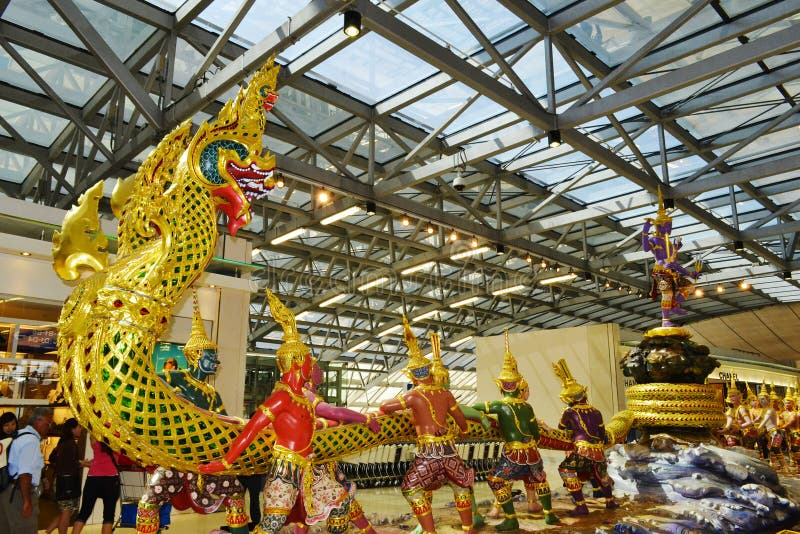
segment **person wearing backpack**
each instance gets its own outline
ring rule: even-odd
[[[49,534],[58,527],[59,534],[67,534],[71,517],[79,509],[81,490],[81,472],[82,463],[77,443],[82,431],[77,419],[69,418],[63,424],[59,442],[50,455],[49,462],[55,469],[55,495],[59,512],[51,521],[46,530],[46,534]]]
[[[13,437],[16,433],[17,429],[17,419],[16,415],[12,412],[4,412],[0,417],[0,440]]]
[[[103,513],[102,534],[112,534],[116,504],[120,498],[121,490],[119,470],[113,451],[105,443],[99,442],[92,437],[91,442],[93,457],[83,489],[83,498],[78,516],[74,524],[72,534],[80,534],[93,511],[96,500],[100,498],[103,502]]]
[[[46,437],[52,421],[52,409],[40,406],[33,410],[26,427],[20,430],[9,446],[7,453],[9,475],[13,481],[0,494],[0,532],[7,532],[17,534],[36,534],[38,529],[40,482],[44,461],[39,442]]]

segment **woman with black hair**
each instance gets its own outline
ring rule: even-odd
[[[79,514],[73,528],[73,534],[80,534],[93,510],[95,502],[99,497],[103,502],[103,515],[102,534],[111,534],[113,528],[115,511],[117,502],[120,498],[120,477],[116,459],[112,450],[104,443],[99,442],[92,438],[91,443],[94,457],[91,462],[87,478],[83,490],[83,498]]]
[[[58,528],[59,534],[66,534],[73,514],[78,510],[81,492],[81,470],[82,464],[77,444],[82,431],[76,418],[70,418],[63,423],[59,442],[51,454],[48,461],[55,467],[55,491],[59,514],[52,519],[46,530],[47,534]]]
[[[0,417],[0,440],[11,437],[13,437],[16,432],[18,425],[17,419],[16,415],[12,412],[4,412]]]

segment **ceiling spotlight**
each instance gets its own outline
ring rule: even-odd
[[[784,280],[792,280],[792,275],[791,271],[787,270],[788,271],[784,271],[782,276]]]
[[[716,290],[717,293],[721,294],[725,292],[725,287],[721,285],[717,285]]]
[[[495,245],[495,249],[496,253],[501,254],[505,253],[505,245],[501,243],[499,243]]]
[[[455,179],[453,181],[453,187],[455,190],[460,192],[464,190],[465,186],[465,182],[462,171],[461,169],[458,169]]]
[[[317,195],[317,199],[320,204],[327,204],[331,199],[331,195],[327,190],[323,188],[318,191]]]
[[[739,240],[735,240],[733,243],[733,247],[734,251],[740,251],[744,250],[744,246],[743,241]]]
[[[365,205],[365,212],[369,215],[375,215],[376,213],[376,205],[374,201],[367,201]]]
[[[694,293],[695,297],[701,298],[702,297],[705,295],[704,290],[701,288],[699,287],[695,289]]]
[[[282,174],[278,173],[276,180],[276,186],[277,188],[281,188],[285,187],[285,180]]]
[[[664,204],[664,208],[667,209],[675,209],[674,199],[672,198],[665,198],[663,202]]]
[[[452,242],[454,242],[458,240],[458,234],[456,230],[454,228],[449,235],[449,240]]]
[[[31,256],[31,252],[27,251],[23,251],[19,253],[23,256]]]
[[[591,281],[593,278],[592,272],[586,271],[583,274],[584,280],[589,281]]]
[[[344,12],[344,19],[343,32],[349,37],[357,37],[361,32],[361,13],[355,10],[348,10]]]
[[[411,223],[410,219],[407,215],[403,215],[401,219],[401,224],[406,227],[410,225]]]
[[[547,267],[547,263],[545,259],[543,258],[542,258],[539,264],[540,268],[542,269],[546,269]]]
[[[561,268],[560,265],[556,264],[555,269],[556,272],[559,273],[561,272]]]
[[[527,255],[525,259],[526,262],[532,265],[533,259],[531,255]]]
[[[426,229],[427,234],[431,235],[434,234],[435,230],[433,225],[430,223],[427,224]]]
[[[471,248],[473,248],[473,249],[478,247],[478,240],[474,237],[472,237],[469,243]]]
[[[560,130],[557,129],[553,130],[548,130],[548,143],[549,147],[554,148],[559,147],[562,143],[561,135]]]
[[[739,283],[739,288],[743,290],[747,290],[751,287],[749,283],[747,281],[743,280]]]
[[[611,284],[607,279],[604,284],[604,286],[606,289],[610,289],[611,288]]]

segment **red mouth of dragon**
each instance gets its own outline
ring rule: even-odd
[[[259,168],[254,162],[248,167],[241,167],[229,160],[226,164],[226,169],[230,176],[234,178],[245,197],[250,202],[265,197],[274,187],[274,168],[266,170]]]
[[[214,190],[213,195],[223,201],[218,204],[218,209],[225,213],[228,219],[227,227],[231,235],[235,236],[239,228],[249,224],[251,217],[250,210],[250,203],[267,195],[274,187],[274,168],[263,170],[254,163],[247,167],[241,167],[230,161],[226,162],[226,169],[229,174],[237,183],[238,189],[229,184]]]

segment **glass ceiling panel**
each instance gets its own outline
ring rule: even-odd
[[[332,81],[343,91],[370,104],[374,104],[435,73],[436,69],[418,58],[374,33],[368,33],[313,69],[315,74],[324,79]]]
[[[305,93],[288,86],[280,88],[280,97],[276,105],[280,111],[286,115],[290,121],[294,122],[305,134],[315,136],[350,118],[352,115],[336,107]]]
[[[175,12],[180,6],[184,4],[186,0],[144,0],[150,4],[156,6],[171,12]]]
[[[98,3],[92,0],[75,0],[76,4],[88,20],[116,55],[124,61],[128,59],[133,52],[151,35],[155,32],[155,28],[117,10]]]
[[[585,20],[569,29],[578,41],[595,54],[610,67],[623,62],[659,32],[667,26],[679,15],[687,9],[687,2],[683,0],[628,0]]]
[[[68,120],[12,103],[4,100],[0,100],[0,115],[13,126],[15,130],[21,134],[26,141],[39,145],[49,147],[56,138],[69,122]]]
[[[42,21],[47,21],[47,33],[49,37],[79,48],[85,49],[81,41],[71,30],[63,19],[46,0],[11,0],[2,15],[3,19],[34,31],[40,31]]]
[[[93,95],[107,79],[87,70],[65,63],[31,50],[13,45],[24,59],[65,102],[78,106],[83,106]],[[40,88],[4,50],[0,50],[0,81],[40,94],[44,94]]]
[[[479,43],[448,5],[440,0],[422,0],[405,9],[399,17],[431,38],[448,47],[457,54],[463,57],[482,49]],[[493,42],[521,26],[522,22],[500,4],[483,0],[461,0],[459,4],[487,38]]]
[[[547,92],[547,74],[545,68],[545,48],[543,42],[539,42],[522,58],[514,65],[513,69],[520,77],[531,92],[537,97],[546,98]],[[578,78],[563,57],[555,47],[553,47],[553,58],[554,78],[557,91],[558,90],[579,81]]]
[[[736,153],[733,157],[726,159],[729,164],[736,164],[749,159],[783,151],[800,146],[800,129],[794,127],[761,136]]]
[[[770,89],[735,100],[715,108],[681,118],[680,122],[686,126],[698,138],[705,138],[778,116],[788,110],[788,104],[777,104],[783,102],[783,97],[775,88]]]
[[[35,159],[15,153],[0,149],[0,172],[3,180],[19,184],[23,182],[24,179],[33,168],[36,163]]]
[[[577,3],[577,0],[527,0],[543,13],[548,15]]]

